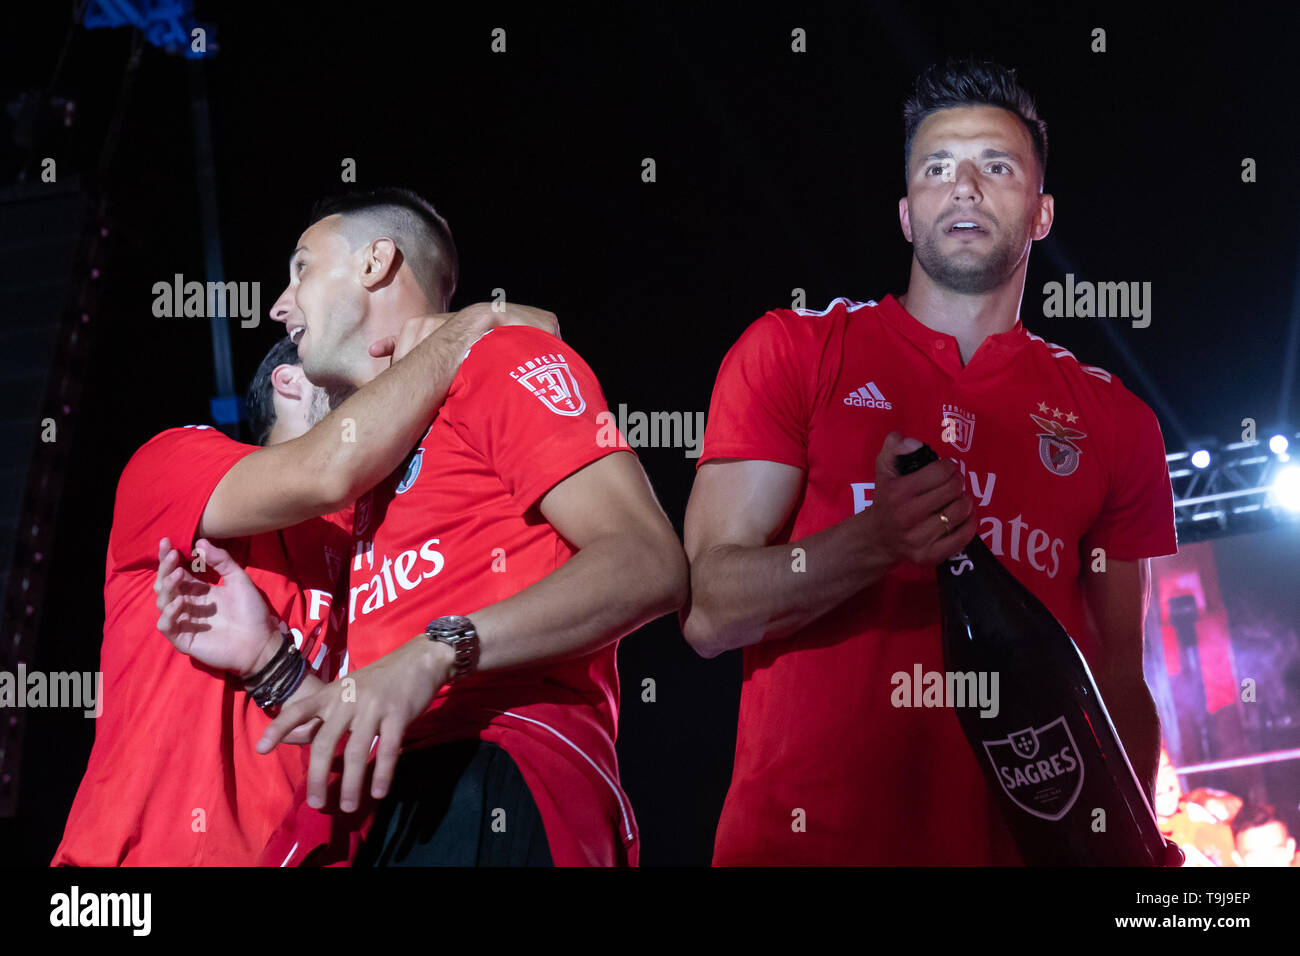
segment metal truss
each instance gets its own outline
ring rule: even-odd
[[[1228,444],[1211,450],[1211,461],[1206,468],[1197,468],[1191,464],[1191,450],[1166,455],[1175,502],[1175,520],[1179,542],[1183,543],[1266,529],[1287,523],[1300,525],[1300,514],[1289,512],[1277,504],[1271,483],[1282,468],[1300,463],[1296,456],[1271,452],[1267,436],[1261,440]],[[1300,448],[1300,434],[1288,435],[1291,450]]]

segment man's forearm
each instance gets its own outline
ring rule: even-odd
[[[467,349],[492,326],[480,312],[458,314],[413,348],[409,353],[347,399],[301,438],[305,461],[312,474],[329,483],[332,511],[346,506],[393,471],[403,457],[420,438],[444,400]]]
[[[676,610],[685,598],[687,579],[686,561],[671,533],[663,542],[648,542],[642,537],[617,534],[586,544],[560,568],[514,596],[479,610],[447,608],[446,613],[470,616],[480,639],[479,671],[502,670],[592,652],[655,618]]]
[[[732,649],[789,636],[831,611],[857,592],[881,579],[891,563],[874,544],[866,511],[791,544],[754,547],[727,545],[706,550],[695,557],[691,567],[692,600],[681,625],[688,641],[702,656],[712,657]]]
[[[1119,683],[1112,680],[1103,686],[1100,680],[1098,687],[1110,717],[1135,773],[1154,807],[1155,782],[1159,763],[1161,731],[1158,713],[1149,689],[1144,680]]]

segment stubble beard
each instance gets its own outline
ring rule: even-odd
[[[1014,271],[1018,258],[1014,244],[1010,240],[998,243],[984,259],[973,264],[958,264],[953,256],[946,256],[938,250],[938,233],[933,231],[917,238],[914,247],[914,254],[923,271],[939,286],[961,294],[982,294],[990,292],[1002,286]]]

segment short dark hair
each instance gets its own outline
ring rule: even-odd
[[[274,391],[271,381],[272,372],[281,365],[300,365],[301,361],[296,345],[287,335],[277,341],[263,358],[248,387],[246,401],[250,431],[254,444],[265,445],[271,431],[277,420],[274,403]]]
[[[365,191],[350,191],[318,201],[312,211],[309,226],[332,215],[341,215],[348,224],[347,237],[353,249],[382,235],[393,239],[425,295],[432,303],[449,302],[454,292],[458,276],[458,254],[449,228],[445,220],[428,201],[413,191],[404,188],[384,187]]]
[[[1248,804],[1240,809],[1232,821],[1231,827],[1234,839],[1242,832],[1246,830],[1264,826],[1281,821],[1273,806],[1265,804]]]
[[[991,61],[969,57],[965,59],[950,59],[942,64],[933,64],[917,78],[913,92],[904,103],[903,113],[905,136],[905,182],[910,181],[910,154],[915,135],[924,118],[934,112],[955,107],[988,105],[1001,108],[1016,114],[1028,130],[1041,173],[1045,177],[1047,150],[1047,125],[1039,116],[1032,98],[1016,81],[1016,70]]]

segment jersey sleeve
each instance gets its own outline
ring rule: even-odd
[[[712,394],[702,449],[696,468],[712,458],[728,458],[770,460],[807,470],[808,425],[812,414],[812,395],[816,380],[813,347],[806,330],[775,312],[769,312],[750,325],[724,357]]]
[[[1177,549],[1172,488],[1169,476],[1164,439],[1156,416],[1146,404],[1131,395],[1131,408],[1116,416],[1120,436],[1101,513],[1083,538],[1084,554],[1101,547],[1109,559],[1129,561],[1175,553]]]
[[[613,452],[631,450],[621,436],[593,371],[571,346],[552,335],[530,327],[512,326],[492,330],[475,343],[462,365],[463,385],[469,392],[472,414],[459,416],[455,426],[469,445],[484,455],[521,511],[527,511],[560,481],[589,464]]]
[[[189,552],[198,533],[199,522],[213,491],[232,465],[258,447],[237,442],[209,426],[190,426],[164,431],[141,447],[127,464],[118,483],[114,519],[110,537],[110,557],[114,566],[122,571],[143,567],[156,567],[160,539],[167,536],[184,554]]]

